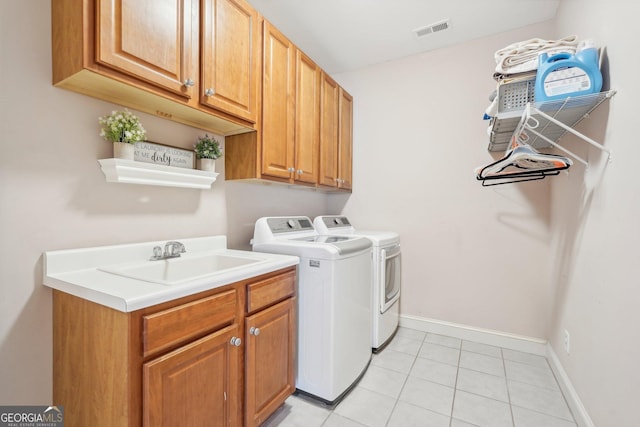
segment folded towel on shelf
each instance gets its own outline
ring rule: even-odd
[[[492,100],[490,104],[485,111],[483,116],[483,120],[488,120],[494,117],[498,114],[498,99],[497,97]]]
[[[551,55],[561,52],[575,53],[578,43],[578,39],[576,35],[571,35],[558,40],[547,40],[535,38],[515,43],[508,46],[495,52],[494,57],[497,65],[495,71],[498,76],[508,74],[515,74],[529,71],[536,70],[538,65],[538,54],[545,52]]]

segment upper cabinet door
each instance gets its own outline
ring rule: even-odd
[[[339,188],[350,190],[352,189],[352,160],[353,120],[353,98],[347,92],[340,88],[339,107],[339,153],[338,168]]]
[[[203,0],[202,5],[202,38],[201,42],[202,54],[202,78],[200,90],[200,103],[230,113],[253,123],[257,121],[258,98],[260,37],[259,20],[257,12],[245,0]]]
[[[294,132],[295,128],[294,117],[295,75],[295,47],[288,39],[267,21],[264,20],[264,44],[262,118],[262,174],[272,177],[290,179],[294,170]]]
[[[320,148],[319,153],[320,157],[319,178],[318,183],[325,186],[336,187],[338,184],[338,113],[339,87],[337,83],[330,77],[326,73],[322,73],[320,88]]]
[[[98,12],[96,42],[96,60],[100,63],[186,98],[192,98],[197,80],[197,46],[199,28],[197,0],[97,0]]]
[[[320,78],[321,70],[312,60],[297,49],[296,60],[296,89],[295,120],[296,124],[295,131],[295,170],[294,180],[312,184],[317,182],[318,176],[319,138]]]

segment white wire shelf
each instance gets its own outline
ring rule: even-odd
[[[532,103],[534,110],[532,116],[540,123],[536,130],[544,137],[533,135],[527,143],[535,148],[546,148],[551,146],[548,140],[556,142],[567,132],[566,128],[553,122],[558,121],[572,128],[585,118],[605,101],[611,98],[617,91],[611,90],[594,94],[571,97],[559,100]],[[525,112],[524,108],[519,111],[513,111],[503,114],[499,114],[492,120],[489,146],[488,151],[506,151],[512,136]],[[535,110],[542,111],[544,115],[535,114]],[[545,115],[554,119],[550,121]]]

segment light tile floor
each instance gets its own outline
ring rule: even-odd
[[[575,422],[546,359],[540,356],[400,327],[392,342],[382,351],[374,356],[367,372],[355,388],[333,409],[299,396],[292,396],[262,426],[339,427],[385,426],[394,427],[425,426],[444,427],[576,427]]]

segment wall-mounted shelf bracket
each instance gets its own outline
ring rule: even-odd
[[[541,110],[546,104],[542,104],[540,108],[531,103],[527,103],[524,112],[520,121],[513,134],[521,140],[526,139],[531,139],[529,133],[540,139],[550,145],[568,154],[588,167],[588,162],[576,154],[558,144],[557,142],[545,135],[545,131],[552,126],[556,127],[563,133],[568,132],[604,152],[607,153],[607,160],[611,162],[611,151],[599,143],[579,132],[570,126],[553,117]],[[594,110],[603,100],[609,98],[615,94],[615,91],[603,92],[604,98],[601,100],[596,100],[597,104],[590,107],[589,113]],[[575,123],[589,114],[587,112],[577,120],[572,121]],[[555,110],[556,115],[560,110]],[[545,126],[540,126],[542,122]]]

